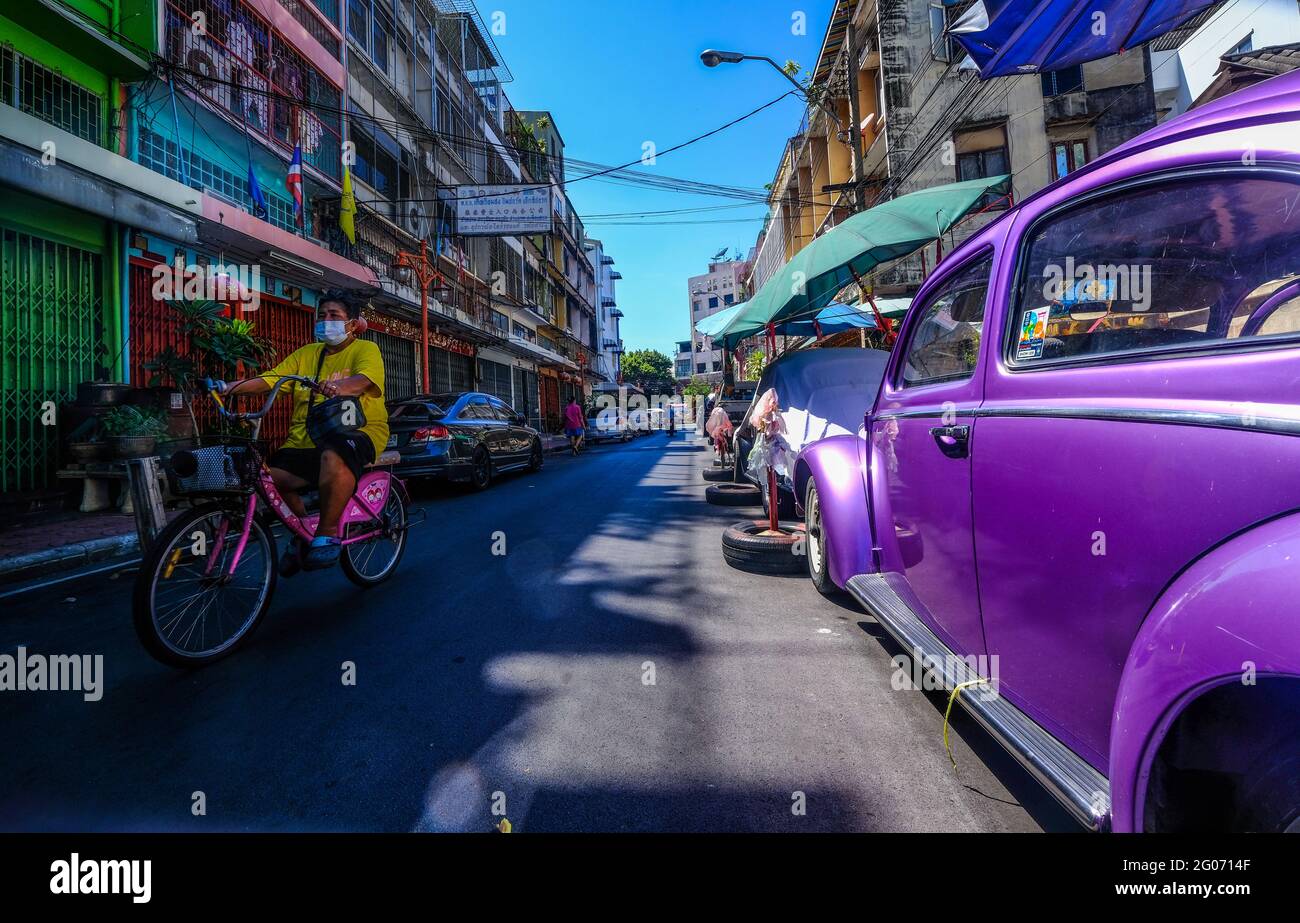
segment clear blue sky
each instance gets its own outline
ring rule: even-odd
[[[490,27],[494,11],[505,13],[505,34],[495,38],[515,79],[504,88],[515,108],[551,110],[569,157],[611,165],[639,159],[647,139],[661,150],[710,130],[773,99],[791,87],[785,79],[762,61],[705,68],[698,53],[710,47],[767,55],[780,63],[791,59],[810,69],[815,63],[832,5],[831,0],[562,0],[477,0],[480,13]],[[624,279],[616,285],[626,349],[652,347],[673,355],[676,341],[689,338],[687,278],[707,271],[708,258],[724,247],[745,251],[754,243],[766,209],[760,204],[715,212],[651,218],[646,221],[746,219],[743,223],[617,226],[588,221],[588,234],[602,240]],[[639,168],[690,180],[760,189],[773,178],[781,152],[802,118],[803,104],[791,97],[742,123],[686,149],[659,157],[656,166]],[[593,179],[572,184],[567,192],[581,215],[736,204],[734,200],[631,187]],[[801,10],[806,14],[806,35],[794,34],[791,15]]]

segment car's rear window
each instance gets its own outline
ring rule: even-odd
[[[1264,337],[1300,336],[1300,185],[1282,178],[1208,175],[1122,191],[1053,215],[1031,229],[1018,286],[1008,356],[1013,365],[1029,365],[1211,345]]]
[[[408,416],[424,417],[431,412],[437,415],[446,414],[455,403],[459,396],[454,394],[431,395],[427,400],[410,401],[389,405],[389,419],[393,420]]]

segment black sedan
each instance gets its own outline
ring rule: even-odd
[[[461,392],[416,396],[389,404],[390,450],[397,450],[402,458],[395,470],[402,477],[437,477],[468,484],[478,490],[486,489],[496,475],[519,469],[535,471],[542,467],[544,457],[541,435],[528,425],[525,417],[494,396],[476,392]]]

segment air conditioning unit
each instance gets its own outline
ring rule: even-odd
[[[421,203],[407,202],[403,215],[403,226],[410,234],[418,239],[425,239],[429,233],[429,222]]]

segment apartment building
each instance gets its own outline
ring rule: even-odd
[[[690,369],[684,378],[699,376],[709,381],[722,381],[725,359],[722,350],[713,346],[711,341],[694,330],[700,320],[747,300],[751,262],[747,259],[733,259],[709,262],[708,273],[688,278],[688,305],[689,321],[692,338]]]
[[[1245,54],[1267,48],[1300,42],[1300,5],[1292,0],[1254,0],[1248,5],[1227,0],[1222,0],[1182,26],[1156,39],[1150,44],[1153,79],[1159,118],[1163,120],[1182,114],[1210,88],[1223,57]]]
[[[529,145],[528,118],[512,108],[503,87],[512,77],[472,1],[464,0],[79,0],[10,5],[0,15],[0,224],[1,354],[17,359],[0,364],[0,495],[51,490],[59,460],[59,427],[40,425],[40,408],[70,400],[81,381],[110,380],[144,385],[152,359],[190,348],[179,317],[153,284],[160,268],[176,266],[186,279],[233,267],[258,295],[234,311],[281,355],[309,341],[319,292],[339,286],[368,296],[369,333],[385,357],[389,398],[421,390],[426,366],[432,391],[476,388],[501,396],[542,428],[557,429],[563,401],[600,381],[596,272],[586,252],[584,228],[563,189],[562,138],[548,119],[555,146]],[[459,233],[456,199],[469,187],[541,183],[550,187],[551,215],[542,233]],[[431,291],[427,349],[421,330],[421,291],[398,255],[417,259],[423,247],[438,275]],[[356,202],[351,234],[342,229],[346,178]],[[278,413],[265,433],[275,440],[288,421]]]
[[[603,389],[615,389],[621,379],[621,357],[624,351],[620,330],[620,320],[624,316],[617,304],[615,283],[623,278],[621,273],[614,269],[614,258],[604,252],[604,244],[600,241],[589,237],[585,246],[596,272],[596,369],[604,378],[596,387]]]
[[[814,103],[782,151],[773,179],[769,214],[758,239],[749,285],[755,291],[804,245],[857,210],[907,192],[961,180],[1011,173],[1013,197],[1021,199],[1144,131],[1176,110],[1203,79],[1191,65],[1200,55],[1199,42],[1213,32],[1215,48],[1233,35],[1297,17],[1295,2],[1264,3],[1255,11],[1237,10],[1231,29],[1209,15],[1194,21],[1191,31],[1165,37],[1175,48],[1162,53],[1159,43],[1064,70],[981,81],[971,61],[947,30],[971,4],[946,5],[938,0],[837,0],[812,73]],[[986,212],[967,219],[943,243],[878,271],[868,282],[878,294],[912,295],[941,254],[989,221],[1005,203],[989,201]],[[1167,77],[1154,77],[1156,65],[1185,47],[1187,57],[1174,68],[1187,87],[1171,92]],[[1218,63],[1217,53],[1205,54],[1210,77]]]

